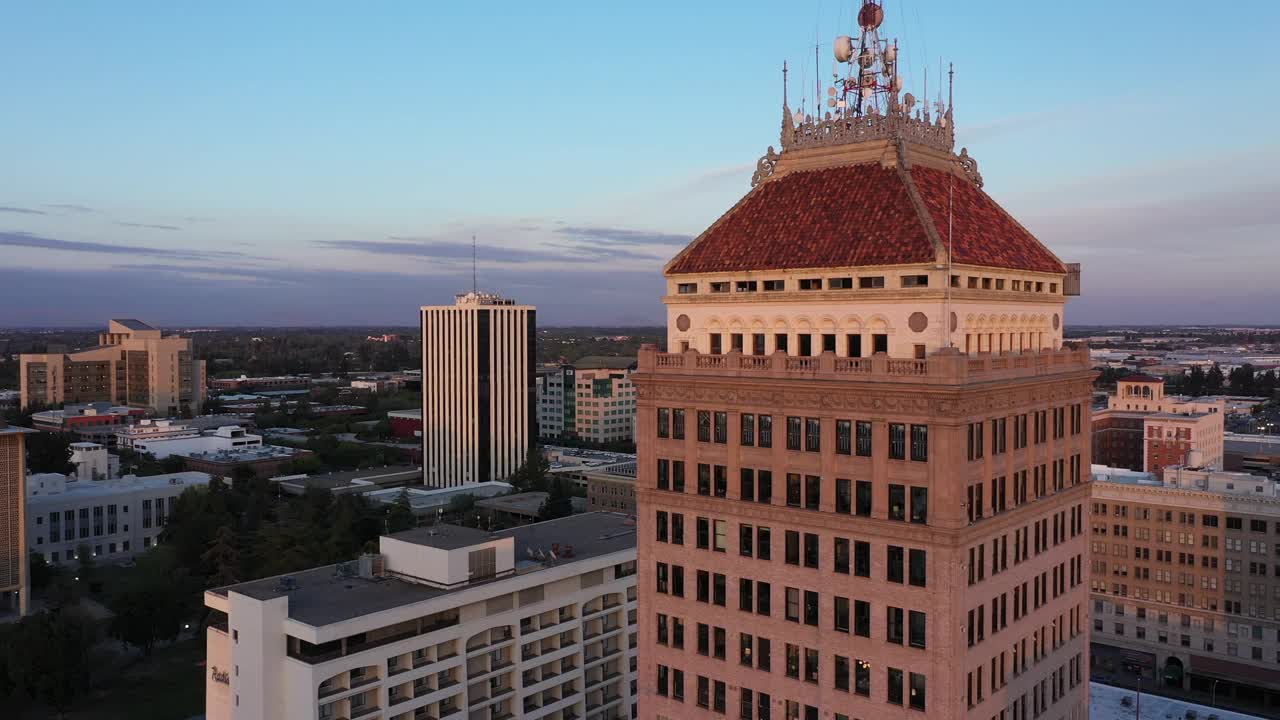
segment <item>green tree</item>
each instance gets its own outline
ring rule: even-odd
[[[548,491],[547,477],[550,467],[541,446],[534,445],[525,460],[507,480],[522,491]]]
[[[240,557],[238,547],[238,539],[234,530],[229,525],[223,525],[217,530],[214,538],[209,547],[201,557],[204,566],[212,568],[212,573],[207,580],[208,584],[214,587],[219,587],[233,584],[239,582],[240,568]]]
[[[1209,394],[1215,394],[1219,393],[1223,390],[1225,378],[1221,369],[1216,362],[1206,374],[1206,382],[1205,391]]]
[[[98,640],[98,625],[85,614],[73,609],[43,612],[23,618],[10,630],[0,651],[6,653],[8,674],[12,689],[53,708],[61,718],[74,702],[87,694],[92,676],[89,651]]]
[[[97,568],[93,548],[88,544],[82,543],[76,548],[77,569],[75,578],[82,588],[93,588],[97,575]]]
[[[548,496],[540,508],[538,517],[540,521],[555,519],[571,515],[573,511],[572,504],[572,494],[567,490],[563,478],[557,476],[551,484]]]
[[[402,489],[395,501],[388,510],[386,521],[388,533],[395,533],[410,529],[416,526],[416,518],[413,513],[409,495],[406,489]]]
[[[194,598],[198,597],[199,586],[185,569],[177,565],[177,554],[166,547],[156,547],[144,555],[130,574],[123,578],[120,586],[108,600],[108,607],[114,614],[109,626],[111,636],[139,649],[149,657],[157,643],[176,639],[184,623],[194,612]]]
[[[26,436],[25,443],[28,470],[33,473],[58,473],[69,474],[74,472],[74,467],[70,462],[70,435],[65,433],[40,432]]]
[[[462,515],[471,512],[475,505],[476,499],[475,495],[468,493],[457,495],[451,497],[447,512],[452,515]]]
[[[43,553],[32,551],[29,556],[29,573],[31,588],[38,591],[43,590],[49,586],[57,571],[55,567],[47,563]]]

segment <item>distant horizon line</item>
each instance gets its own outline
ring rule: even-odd
[[[418,329],[418,325],[371,324],[287,324],[283,325],[261,324],[228,325],[210,324],[151,324],[158,329],[201,331],[205,330],[212,331],[254,329],[297,330],[304,329]],[[1131,323],[1094,323],[1064,324],[1064,330],[1101,329],[1207,329],[1224,330],[1237,329],[1280,330],[1280,324],[1263,324],[1241,323],[1232,324],[1200,323],[1185,324],[1169,323]],[[105,322],[90,324],[0,326],[0,331],[97,331],[105,326]],[[623,324],[550,324],[538,325],[539,329],[665,329],[665,325]]]

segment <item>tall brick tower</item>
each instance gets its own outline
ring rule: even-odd
[[[637,370],[640,540],[640,716],[648,720],[730,717],[754,720],[843,720],[899,717],[1084,720],[1088,713],[1088,584],[1085,578],[1091,370],[1087,350],[1062,344],[1062,315],[1067,296],[1078,293],[1078,267],[1065,265],[985,193],[975,163],[965,149],[956,154],[950,102],[920,109],[896,78],[896,45],[879,39],[880,3],[866,0],[859,15],[860,37],[836,39],[835,53],[851,70],[828,91],[830,112],[821,118],[792,113],[784,98],[781,152],[770,148],[758,165],[750,192],[666,265],[667,351],[644,347]]]

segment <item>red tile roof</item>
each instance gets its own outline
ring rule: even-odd
[[[825,169],[794,172],[758,185],[671,262],[667,274],[889,265],[933,262],[936,256],[933,236],[946,241],[947,172],[919,167],[905,172],[873,162]],[[955,178],[954,263],[1064,273],[1062,264],[981,190],[967,181]],[[918,189],[919,205],[911,197],[911,185]]]
[[[952,263],[1056,273],[1066,272],[1064,265],[1028,231],[1018,223],[989,196],[973,183],[956,178],[951,182],[951,174],[943,170],[918,166],[909,170],[910,174],[943,242],[947,243],[948,223],[948,195],[953,190]]]

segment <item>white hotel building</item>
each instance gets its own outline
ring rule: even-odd
[[[634,521],[616,513],[589,513],[493,533],[454,526],[416,529],[380,538],[380,553],[348,563],[206,591],[204,602],[220,616],[207,631],[206,716],[211,720],[345,719],[354,720],[486,720],[516,718],[531,720],[620,720],[636,717],[636,537]]]
[[[535,360],[535,308],[493,294],[472,292],[457,296],[453,306],[425,306],[421,308],[423,348],[423,423],[424,483],[443,488],[468,482],[504,481],[525,461],[536,431]]]

